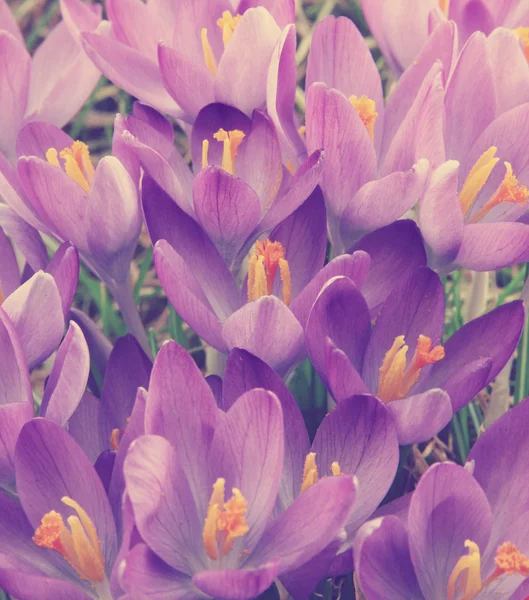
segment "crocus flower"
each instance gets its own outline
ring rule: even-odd
[[[271,520],[281,480],[284,452],[283,416],[280,403],[275,395],[262,389],[254,389],[242,395],[225,413],[218,409],[212,392],[189,354],[174,342],[168,342],[161,349],[155,361],[149,386],[145,416],[146,436],[139,438],[130,448],[124,467],[127,491],[132,504],[136,525],[146,545],[137,544],[127,557],[122,579],[126,590],[153,598],[161,585],[174,598],[222,598],[243,600],[253,598],[269,588],[275,578],[299,567],[315,556],[338,536],[349,515],[355,496],[353,478],[349,476],[326,477],[307,490],[280,516]]]
[[[100,73],[83,51],[79,33],[68,16],[51,31],[32,57],[26,49],[23,38],[5,0],[0,1],[0,98],[3,108],[0,120],[0,152],[12,161],[16,158],[15,145],[18,132],[23,124],[36,119],[46,121],[62,128],[77,113],[95,87],[100,77]],[[101,6],[78,2],[79,23],[85,31],[93,31],[101,20]]]
[[[112,511],[101,480],[86,456],[67,432],[51,421],[38,418],[27,423],[20,433],[15,455],[15,464],[18,496],[20,503],[5,495],[0,495],[1,508],[0,513],[0,587],[21,600],[47,599],[65,597],[75,600],[111,600],[115,596],[110,592],[112,573],[118,550],[118,540]]]
[[[0,165],[3,171],[0,190],[12,209],[35,228],[62,241],[70,241],[76,246],[83,260],[107,285],[118,302],[130,329],[144,346],[148,347],[145,333],[132,298],[128,277],[131,259],[136,246],[142,222],[136,182],[116,156],[103,157],[95,169],[91,161],[88,148],[84,143],[74,140],[53,125],[40,122],[28,123],[21,131],[17,141],[18,160],[16,172],[6,163]]]
[[[486,600],[501,599],[522,600],[527,597],[529,579],[529,511],[525,479],[529,447],[527,441],[526,426],[529,415],[529,402],[526,401],[504,415],[480,437],[471,451],[465,468],[451,463],[435,464],[424,474],[411,498],[407,521],[394,516],[389,516],[367,523],[358,533],[354,551],[356,575],[367,600],[417,600],[442,598],[447,600],[472,599]]]
[[[402,216],[417,202],[422,193],[428,171],[428,161],[417,160],[430,155],[428,146],[436,128],[440,127],[436,90],[440,87],[440,72],[429,74],[406,113],[401,114],[399,123],[395,123],[395,104],[385,120],[383,95],[379,72],[363,37],[350,19],[329,17],[317,26],[312,42],[307,71],[306,145],[309,152],[322,148],[326,158],[321,186],[326,200],[330,239],[336,253],[341,253],[363,234],[389,224]],[[412,146],[415,151],[414,156],[409,150]]]
[[[313,585],[326,576],[350,572],[352,568],[351,545],[357,530],[370,516],[386,494],[394,478],[398,464],[398,442],[392,416],[385,405],[372,396],[352,396],[342,402],[323,419],[311,446],[300,409],[282,379],[261,360],[243,350],[235,349],[230,353],[222,383],[222,393],[218,401],[224,410],[228,410],[241,395],[257,387],[267,389],[277,395],[282,407],[284,424],[285,448],[282,478],[274,515],[280,515],[321,477],[335,473],[354,475],[358,483],[355,504],[345,526],[345,536],[337,543],[333,543],[308,565],[280,579],[294,598],[307,598]]]
[[[311,359],[334,399],[338,402],[352,394],[371,393],[385,403],[394,416],[400,444],[408,444],[423,441],[438,433],[449,421],[453,413],[465,405],[499,373],[516,347],[523,327],[524,309],[521,300],[500,306],[487,314],[466,324],[441,345],[444,322],[444,292],[439,276],[427,268],[418,268],[391,291],[373,327],[366,302],[355,285],[344,277],[334,278],[321,292],[313,307],[307,322],[306,333],[307,345]]]
[[[106,4],[110,22],[106,22],[100,32],[83,34],[84,47],[89,56],[107,77],[132,95],[165,113],[192,123],[201,108],[214,101],[223,102],[237,107],[247,114],[265,105],[268,69],[272,54],[281,34],[281,28],[294,21],[294,0],[275,0],[231,2],[227,0],[209,0],[197,3],[192,0],[145,4],[139,0],[109,0]],[[70,4],[79,0],[64,0]]]
[[[520,37],[524,50],[527,45],[527,27],[529,23],[529,2],[522,0],[516,3],[509,0],[450,0],[414,0],[410,2],[403,0],[362,0],[362,7],[369,26],[386,61],[396,75],[400,75],[416,58],[437,23],[450,20],[457,24],[460,34],[461,43],[464,44],[473,32],[479,31],[488,35],[496,28],[503,27],[515,30]]]
[[[133,150],[143,169],[170,195],[180,208],[198,222],[214,243],[235,275],[242,260],[257,238],[269,232],[304,202],[320,180],[323,163],[321,152],[315,151],[292,177],[283,165],[279,143],[273,124],[265,114],[255,111],[250,119],[237,109],[225,105],[213,104],[203,109],[198,116],[191,135],[192,156],[195,179],[179,153],[174,147],[172,127],[160,116],[145,107],[137,104],[132,115],[120,126],[124,131],[122,138]]]

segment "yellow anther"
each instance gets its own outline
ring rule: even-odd
[[[300,136],[301,136],[305,135],[306,131],[306,125],[302,125],[298,128],[298,132]]]
[[[337,476],[341,474],[341,469],[339,463],[335,461],[331,465],[331,471],[333,475],[333,476]]]
[[[241,15],[237,14],[233,16],[230,11],[227,10],[222,13],[222,17],[217,20],[217,25],[221,28],[224,47],[226,47],[232,36],[235,29],[242,17]]]
[[[287,169],[291,175],[295,175],[296,171],[295,167],[292,160],[289,158],[286,163],[285,165]]]
[[[514,28],[513,32],[520,42],[522,46],[526,60],[529,60],[529,27],[519,27],[515,29]]]
[[[206,168],[208,165],[209,140],[206,139],[202,141],[202,168]]]
[[[419,335],[415,352],[408,367],[406,357],[408,349],[404,336],[397,336],[384,358],[382,365],[379,370],[379,379],[377,395],[379,399],[386,403],[404,398],[419,379],[421,371],[426,365],[435,363],[444,358],[445,354],[443,346],[438,345],[433,348],[431,339],[423,335]]]
[[[280,272],[280,276],[282,283],[282,298],[284,303],[289,305],[291,300],[291,276],[288,262],[285,257],[285,250],[283,246],[280,242],[273,242],[268,239],[256,243],[255,250],[249,260],[248,267],[248,299],[251,301],[267,295],[272,295],[274,282],[278,268]]]
[[[496,147],[492,146],[479,157],[467,177],[459,194],[459,198],[463,214],[467,215],[477,196],[484,186],[488,179],[492,171],[499,160],[495,155],[497,151]]]
[[[301,493],[305,492],[306,490],[317,482],[319,478],[318,470],[315,459],[317,453],[311,452],[307,454],[304,465],[303,475],[301,487]]]
[[[85,192],[89,192],[94,178],[95,172],[91,162],[88,147],[86,144],[80,141],[75,141],[71,147],[63,149],[58,155],[56,148],[50,148],[46,153],[46,158],[49,163],[57,167],[61,167],[58,156],[63,160],[64,168],[67,175],[82,187]]]
[[[364,95],[359,98],[353,94],[349,99],[353,107],[354,107],[368,131],[372,139],[374,139],[374,130],[375,124],[378,114],[376,111],[376,106],[375,102]]]
[[[100,583],[104,581],[105,577],[104,559],[102,555],[100,544],[94,524],[88,515],[80,505],[69,497],[63,497],[61,502],[75,510],[78,516],[70,516],[67,520],[70,530],[65,526],[61,515],[53,510],[45,514],[33,537],[33,542],[39,547],[51,549],[62,555],[78,574],[81,579],[94,583]]]
[[[438,0],[439,2],[439,7],[446,17],[448,17],[450,5],[450,0]]]
[[[215,76],[217,69],[217,65],[215,57],[213,51],[209,42],[208,37],[207,29],[203,28],[201,31],[201,40],[204,58],[206,66],[211,73]]]
[[[235,174],[235,161],[239,146],[245,137],[245,133],[240,130],[233,130],[227,131],[221,128],[213,136],[216,140],[223,143],[223,147],[222,168],[231,174]]]
[[[117,451],[119,447],[120,431],[120,430],[116,428],[112,430],[110,438],[110,446],[113,451]]]
[[[463,595],[458,595],[458,600],[473,600],[482,589],[480,551],[478,545],[469,540],[465,540],[465,546],[468,550],[468,554],[461,557],[456,564],[449,578],[447,588],[447,600],[456,600],[456,591],[459,591],[457,584],[459,577],[464,574],[461,582],[463,587]]]
[[[245,517],[248,504],[238,488],[232,488],[232,497],[225,503],[225,482],[224,478],[218,478],[213,486],[213,491],[209,503],[203,531],[203,540],[207,555],[213,560],[217,560],[219,556],[225,556],[232,548],[236,538],[244,536],[249,530]]]

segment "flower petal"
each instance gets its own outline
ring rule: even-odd
[[[50,261],[46,268],[46,272],[51,274],[54,278],[56,284],[62,301],[63,312],[66,318],[74,298],[78,283],[79,275],[79,256],[76,248],[67,242],[64,242],[58,249]]]
[[[218,598],[230,598],[230,600],[249,600],[264,592],[270,587],[278,573],[279,565],[277,562],[269,562],[253,569],[235,569],[207,570],[197,573],[193,578],[193,583],[197,588],[211,596]]]

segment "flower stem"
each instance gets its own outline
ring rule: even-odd
[[[490,280],[489,272],[475,272],[469,302],[466,313],[466,322],[470,321],[484,314],[487,302],[489,289],[489,278]]]
[[[206,367],[207,375],[216,375],[223,376],[225,369],[227,361],[227,356],[214,348],[210,346],[206,346]]]

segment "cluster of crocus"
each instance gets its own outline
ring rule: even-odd
[[[310,26],[310,48],[296,50],[296,2],[281,0],[105,0],[106,21],[99,5],[77,0],[60,0],[61,18],[31,57],[6,0],[0,0],[0,373],[0,589],[20,600],[193,600],[310,599],[314,593],[331,600],[348,588],[357,600],[526,600],[529,593],[529,495],[524,477],[529,455],[529,399],[506,412],[486,432],[474,418],[473,447],[458,463],[447,460],[427,466],[416,486],[399,487],[410,446],[451,438],[450,422],[460,427],[459,411],[475,411],[474,401],[512,361],[526,322],[524,301],[516,298],[485,311],[482,273],[529,262],[529,3],[524,0],[363,0],[363,12],[389,69],[381,69],[352,19],[329,15]],[[136,98],[130,114],[116,115],[110,153],[95,163],[89,144],[62,131],[94,90],[101,75]],[[143,227],[142,243],[153,245],[141,267],[167,299],[206,357],[146,329],[136,305],[141,284],[131,285],[132,267]],[[93,278],[114,297],[129,333],[113,340],[82,301],[77,283]],[[458,269],[474,270],[468,322],[444,331]],[[309,373],[308,396],[319,388],[325,402],[307,419],[307,399],[293,393],[300,373]]]

